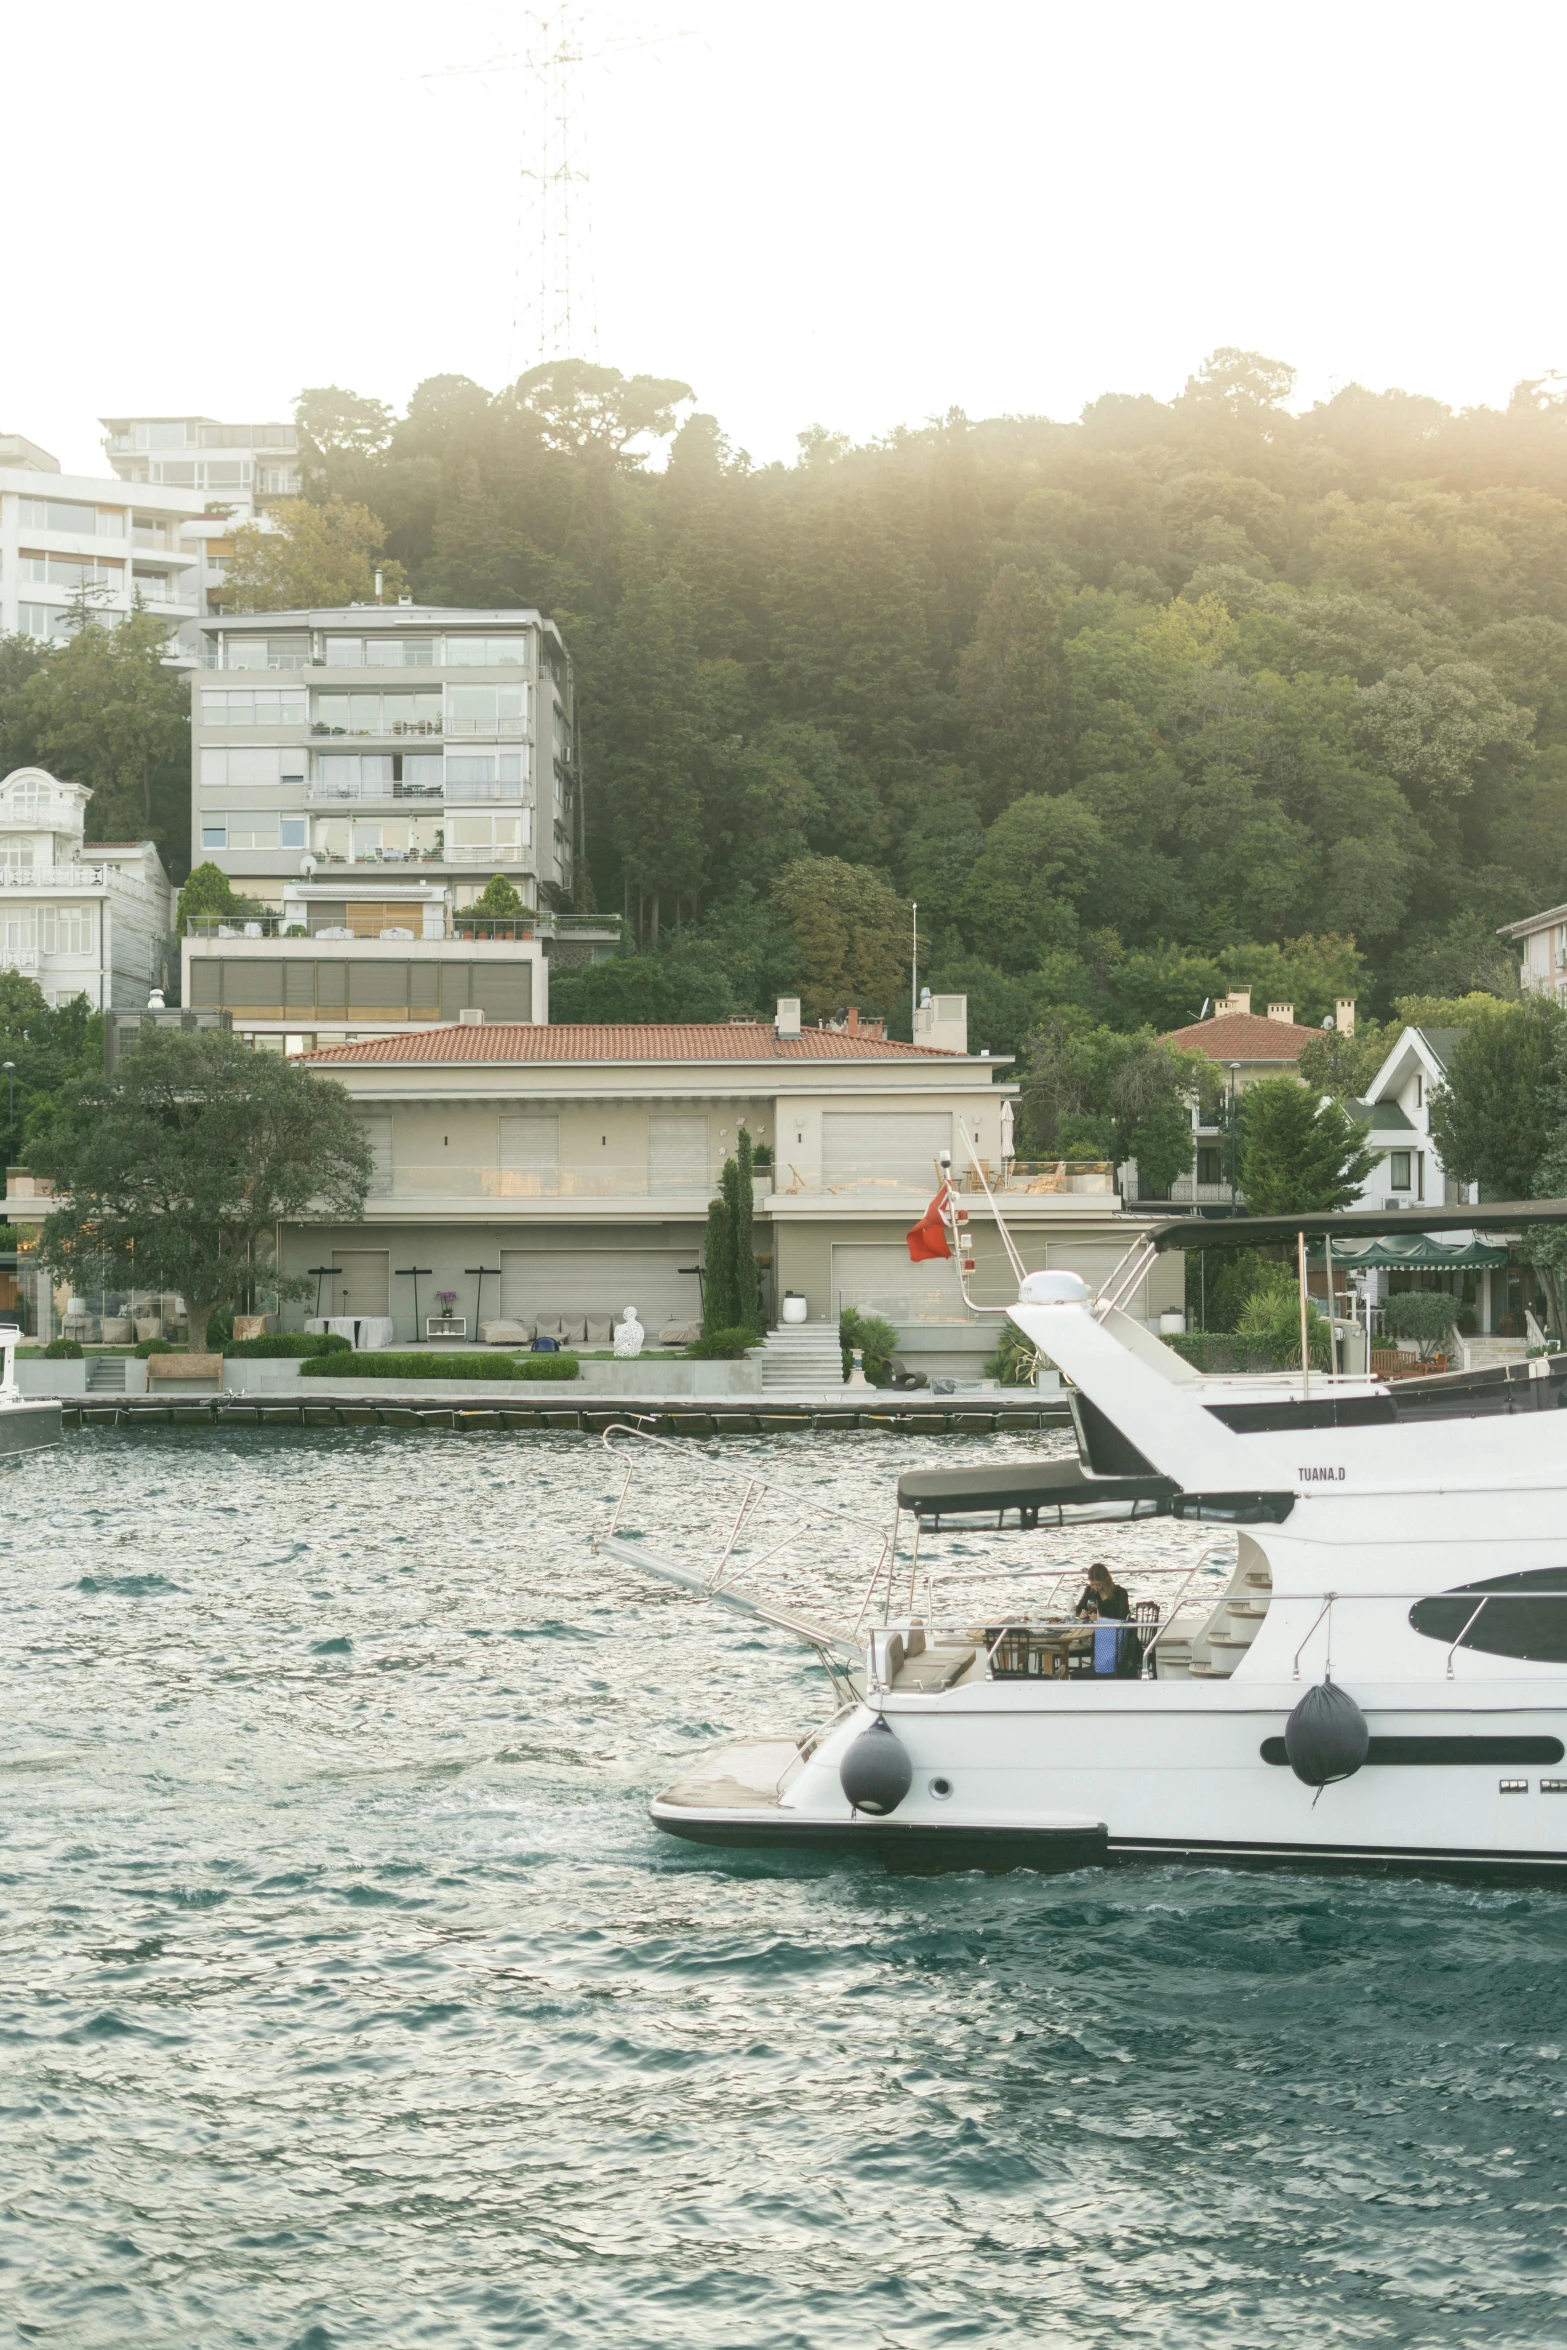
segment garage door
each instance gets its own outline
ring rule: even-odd
[[[699,1284],[695,1276],[679,1269],[699,1261],[700,1241],[681,1249],[616,1249],[502,1250],[502,1312],[510,1318],[535,1319],[543,1313],[621,1313],[633,1304],[643,1325],[654,1331],[669,1321],[694,1322],[700,1318]]]
[[[943,1261],[911,1262],[905,1245],[835,1244],[832,1249],[832,1277],[835,1312],[852,1307],[863,1313],[876,1314],[898,1324],[928,1320],[958,1320],[968,1318],[952,1264]]]
[[[952,1120],[950,1114],[881,1111],[823,1114],[823,1173],[826,1186],[850,1188],[884,1185],[932,1193],[938,1179],[937,1161],[939,1153],[952,1147]]]

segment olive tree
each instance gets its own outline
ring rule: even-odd
[[[192,1349],[203,1347],[209,1315],[242,1302],[259,1259],[270,1256],[278,1222],[306,1217],[338,1222],[359,1220],[372,1171],[372,1155],[345,1089],[281,1057],[259,1053],[228,1032],[159,1029],[148,1025],[112,1076],[78,1080],[63,1090],[59,1111],[30,1152],[33,1169],[53,1180],[59,1202],[44,1223],[40,1246],[43,1261],[57,1274],[86,1282],[109,1273],[119,1286],[173,1289],[185,1297]],[[310,1284],[269,1262],[265,1281],[281,1298],[302,1296]]]

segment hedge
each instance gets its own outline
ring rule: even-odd
[[[343,1351],[352,1351],[351,1341],[340,1333],[265,1333],[243,1341],[230,1341],[223,1350],[226,1359],[265,1359],[312,1358]]]
[[[579,1360],[573,1353],[514,1357],[510,1355],[375,1351],[355,1353],[347,1363],[336,1349],[329,1356],[316,1356],[301,1363],[301,1375],[422,1380],[466,1379],[499,1381],[514,1380],[573,1380],[578,1376]]]
[[[733,1327],[704,1336],[684,1349],[687,1359],[710,1360],[740,1360],[752,1349],[759,1347],[762,1342],[753,1330],[743,1327]]]

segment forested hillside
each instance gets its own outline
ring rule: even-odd
[[[261,605],[358,575],[322,555],[334,535],[380,543],[421,601],[544,608],[559,620],[576,664],[586,849],[578,902],[629,913],[639,955],[559,985],[557,1011],[723,1015],[799,985],[818,1011],[854,995],[907,1026],[907,900],[919,901],[923,980],[970,992],[977,1041],[1012,1050],[1053,1010],[1123,1030],[1178,1023],[1237,981],[1320,1018],[1341,991],[1384,1013],[1395,995],[1509,986],[1495,925],[1567,895],[1567,401],[1556,385],[1521,385],[1506,410],[1452,414],[1431,398],[1350,388],[1299,416],[1287,412],[1291,372],[1250,353],[1218,351],[1173,402],[1107,394],[1075,421],[948,418],[861,449],[814,428],[793,465],[752,465],[682,386],[574,364],[538,370],[495,398],[462,377],[426,381],[400,419],[372,399],[330,388],[301,397],[314,514],[290,562],[237,568],[237,599]]]
[[[930,983],[968,988],[984,1041],[1012,1047],[1050,1005],[1072,1005],[1121,1027],[1193,1017],[1205,996],[1245,978],[1319,1019],[1341,989],[1383,1009],[1395,993],[1507,984],[1495,925],[1567,894],[1567,405],[1557,387],[1521,385],[1507,410],[1452,414],[1431,398],[1350,388],[1299,417],[1285,412],[1291,372],[1248,353],[1217,352],[1173,402],[1108,394],[1076,421],[948,418],[861,449],[814,429],[793,466],[753,466],[678,386],[578,366],[540,370],[497,398],[458,377],[423,384],[403,418],[336,392],[306,395],[300,414],[317,447],[313,490],[371,506],[420,599],[486,605],[536,603],[559,619],[577,665],[589,889],[661,952],[635,979],[653,1009],[748,1009],[799,972],[801,914],[784,921],[777,885],[803,858],[841,860],[864,877],[825,877],[886,930],[872,874],[920,905]],[[594,982],[606,1002],[630,971]]]

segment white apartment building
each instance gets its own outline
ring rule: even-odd
[[[150,987],[165,983],[172,953],[173,893],[153,842],[84,844],[85,811],[92,792],[35,767],[21,767],[0,781],[0,965],[36,982],[49,1002],[57,1006],[85,994],[93,1010],[145,1007]]]
[[[1499,935],[1515,944],[1521,952],[1520,984],[1525,992],[1541,993],[1567,1002],[1567,905],[1560,905],[1501,928]]]
[[[169,417],[100,417],[105,432],[104,447],[114,474],[126,482],[192,490],[246,518],[254,514],[258,498],[299,495],[301,483],[297,431],[292,423],[228,424],[203,416]]]
[[[188,637],[205,605],[204,548],[195,530],[206,500],[194,490],[159,486],[132,491],[121,481],[63,474],[54,458],[20,435],[0,435],[0,631],[52,642],[66,638],[71,601],[85,591],[101,618],[111,622],[126,615],[139,601]]]
[[[538,908],[541,883],[569,890],[574,870],[575,807],[571,670],[558,627],[535,610],[454,610],[403,603],[208,618],[199,627],[205,651],[193,682],[193,866],[212,861],[247,893],[280,908],[285,882],[335,876],[447,884],[457,907],[472,903],[494,873],[510,878],[530,910]]]

